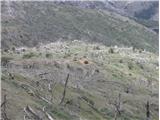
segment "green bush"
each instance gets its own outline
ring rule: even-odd
[[[108,52],[113,54],[114,52],[113,48],[110,48]]]
[[[12,51],[15,51],[17,49],[14,47],[12,47]]]
[[[123,62],[122,58],[121,60],[119,60],[120,63],[124,63]]]
[[[128,63],[128,66],[129,70],[133,69],[133,67],[134,67],[132,63]]]
[[[95,50],[100,50],[100,47],[98,46],[96,46],[92,49]]]
[[[52,54],[50,53],[46,53],[45,57],[46,55],[46,58],[48,58],[52,57]]]
[[[1,59],[2,66],[3,64],[4,66],[8,64],[10,60],[14,59],[13,58],[6,56],[2,56]]]
[[[4,49],[4,52],[8,53],[10,51],[8,49]]]
[[[28,59],[36,56],[37,55],[32,52],[31,52],[23,55],[23,59]]]

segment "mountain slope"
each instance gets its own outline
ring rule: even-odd
[[[69,5],[76,6],[83,8],[98,9],[108,10],[116,12],[122,15],[128,16],[132,18],[148,20],[150,19],[151,20],[158,21],[158,16],[159,12],[158,9],[159,5],[158,1],[129,1],[131,0],[125,1],[110,1],[106,0],[94,1],[78,1],[74,0],[70,1],[65,1],[65,0],[63,1],[57,1],[54,3],[59,4],[65,4]]]
[[[107,10],[117,13],[123,16],[126,16],[137,21],[137,22],[142,24],[154,31],[158,32],[159,14],[159,5],[158,1],[123,1],[110,1],[106,0],[94,1],[78,1],[75,0],[71,1],[63,1],[65,2],[59,1],[54,2],[57,4],[65,4],[73,6],[76,6],[82,8],[96,9]],[[147,25],[148,23],[149,25],[149,26]],[[150,24],[153,23],[155,24]]]
[[[139,24],[127,18],[108,11],[88,9],[84,9],[68,5],[58,5],[51,2],[46,2],[42,4],[41,2],[2,2],[2,48],[10,48],[14,46],[29,46],[31,47],[39,44],[40,43],[47,43],[59,40],[64,41],[72,40],[76,39],[84,41],[97,42],[102,43],[109,46],[111,45],[126,46],[132,46],[138,48],[142,48],[154,52],[158,52],[158,35],[150,30]]]
[[[2,56],[2,103],[4,100],[4,96],[7,95],[6,110],[2,105],[2,116],[6,112],[6,116],[12,120],[21,120],[24,118],[27,120],[38,120],[49,120],[47,115],[50,115],[55,120],[111,120],[115,119],[120,120],[145,120],[147,111],[146,108],[147,103],[149,103],[150,119],[154,120],[158,120],[158,78],[158,56],[155,54],[130,48],[114,48],[108,47],[98,44],[91,44],[79,41],[72,42],[58,42],[41,46],[38,48],[25,48],[20,53],[17,47],[15,51],[3,52]],[[61,105],[60,103],[63,97],[65,85],[68,74],[69,74],[64,100]]]

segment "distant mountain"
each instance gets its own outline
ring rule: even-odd
[[[43,2],[43,4],[40,2],[18,2],[14,1],[6,2],[3,1],[1,5],[2,12],[1,16],[2,20],[2,49],[6,48],[10,48],[14,46],[27,46],[32,47],[37,45],[41,43],[48,43],[56,41],[69,41],[77,39],[82,41],[95,42],[102,43],[108,46],[114,45],[123,46],[132,46],[138,48],[142,48],[150,51],[157,52],[158,50],[158,34],[128,18],[107,10],[97,9],[86,9],[72,5],[66,5],[69,3],[60,2],[62,3],[52,2]]]
[[[151,20],[158,21],[159,17],[158,15],[159,13],[158,6],[159,8],[159,2],[157,1],[107,1],[109,0],[103,1],[76,1],[76,0],[71,1],[67,1],[63,0],[65,1],[57,1],[54,3],[59,4],[66,4],[76,6],[78,6],[82,8],[100,9],[104,9],[114,11],[122,15],[124,15],[135,18],[140,19]]]
[[[129,17],[146,26],[154,30],[157,29],[159,29],[158,25],[159,15],[159,2],[157,1],[107,1],[109,0],[103,1],[75,1],[77,0],[73,1],[55,2],[58,4],[66,4],[74,6],[78,6],[82,8],[98,9],[107,10],[118,13],[118,14]]]

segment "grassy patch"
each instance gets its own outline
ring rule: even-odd
[[[29,59],[34,57],[38,57],[37,56],[35,53],[31,52],[30,53],[24,54],[22,58],[25,59]]]

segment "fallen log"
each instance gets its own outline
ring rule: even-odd
[[[47,107],[43,107],[42,111],[45,113],[46,117],[50,120],[54,120],[54,119],[50,114],[45,111],[45,108]]]
[[[27,111],[33,115],[36,119],[37,120],[41,120],[43,119],[39,117],[36,113],[30,106],[26,106],[25,111]]]
[[[51,115],[46,112],[45,113],[46,115],[49,120],[54,120]]]
[[[51,102],[45,98],[41,96],[38,96],[38,97],[49,104],[52,104],[52,102]]]

